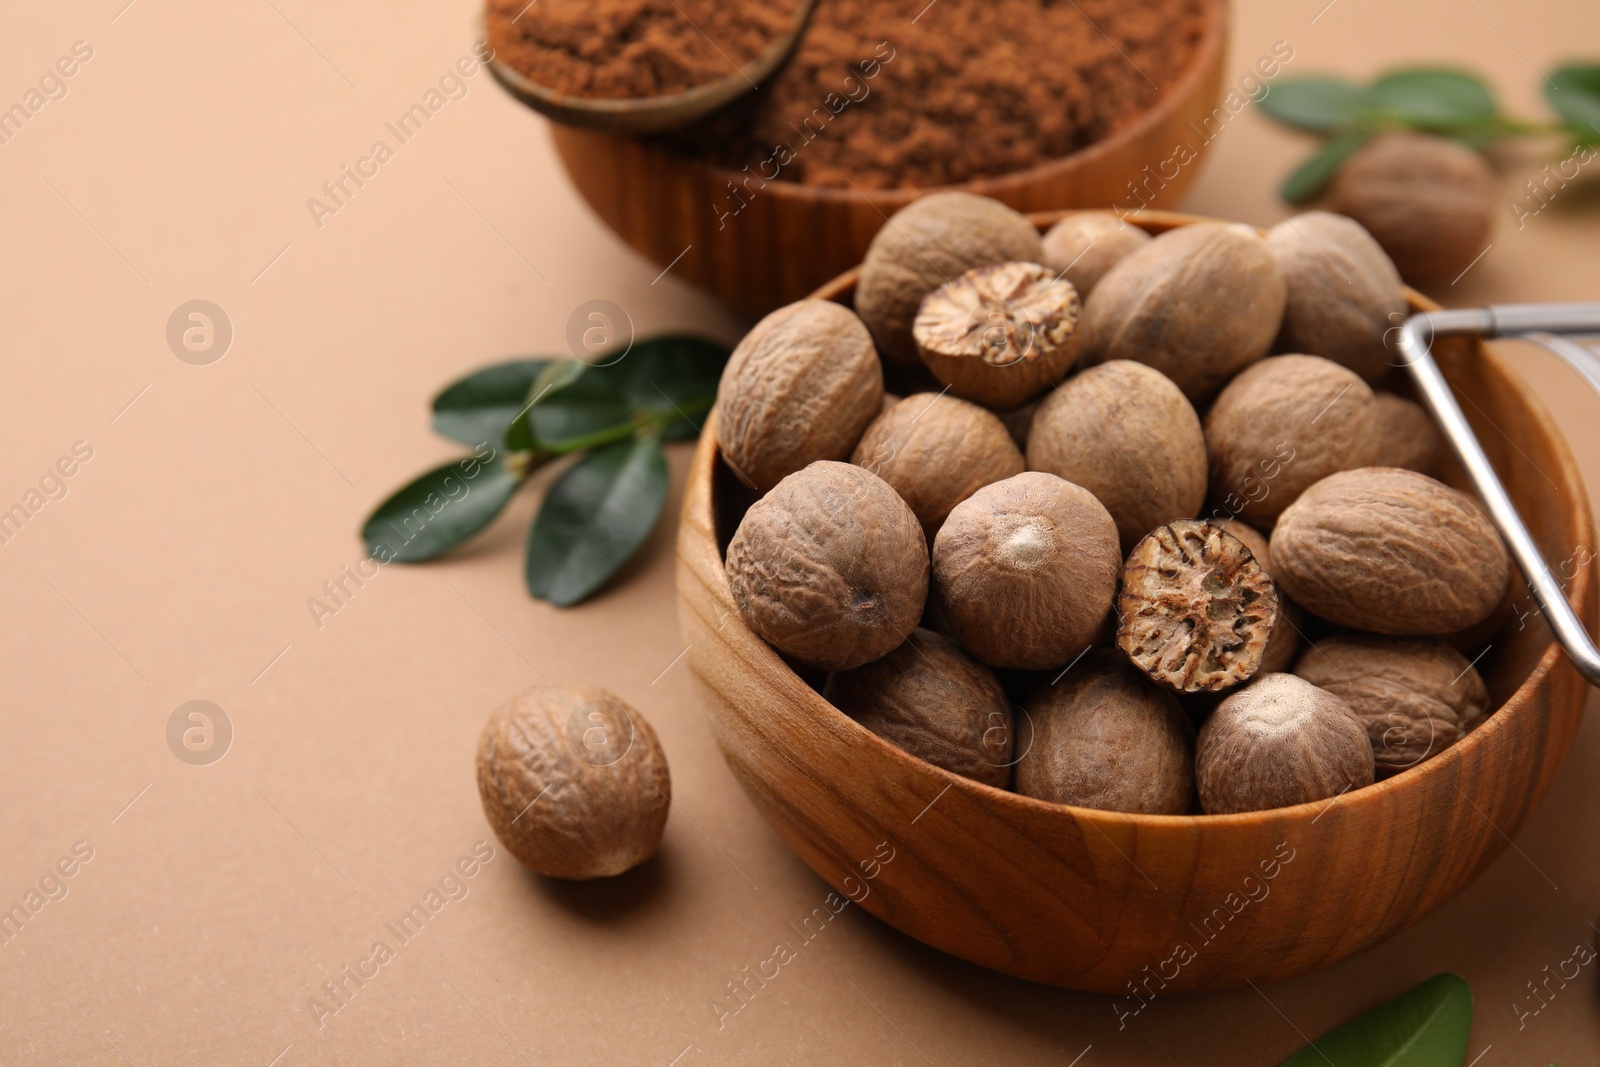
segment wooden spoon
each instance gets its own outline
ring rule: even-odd
[[[797,44],[816,0],[801,0],[790,30],[772,41],[757,57],[730,75],[678,92],[642,98],[594,99],[570,96],[533,82],[494,58],[488,65],[495,79],[520,101],[558,123],[619,133],[639,134],[658,132],[688,125],[754,90],[783,63]]]

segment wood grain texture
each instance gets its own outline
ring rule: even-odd
[[[1479,665],[1499,706],[1481,728],[1434,759],[1386,781],[1329,802],[1231,816],[1135,816],[1048,804],[962,779],[906,755],[842,715],[741,622],[724,577],[721,549],[746,500],[719,470],[714,416],[694,460],[679,532],[678,591],[688,657],[725,759],[752,801],[793,850],[826,881],[889,924],[945,952],[1009,974],[1076,989],[1143,996],[1279,979],[1336,962],[1420,920],[1462,889],[1499,855],[1548,790],[1573,741],[1588,690],[1535,615],[1530,601],[1512,615]],[[1590,543],[1591,514],[1572,455],[1542,405],[1498,358],[1477,342],[1453,338],[1435,352],[1492,460],[1551,563],[1569,561],[1571,603],[1592,631],[1597,601]],[[1154,232],[1195,220],[1153,212],[1134,220]],[[817,295],[849,301],[854,275],[844,275]],[[885,840],[896,850],[870,882],[863,875]],[[1416,308],[1435,306],[1411,292]],[[1035,215],[1042,229],[1057,215]]]
[[[754,317],[800,298],[859,262],[887,216],[935,188],[856,191],[761,179],[672,152],[656,142],[552,124],[554,146],[577,190],[599,217],[631,247],[676,276],[709,291],[740,312]],[[1180,143],[1201,157],[1209,144],[1204,120],[1211,116],[1221,93],[1228,23],[1228,0],[1208,0],[1208,28],[1192,65],[1149,112],[1113,136],[1071,155],[1011,174],[944,187],[989,196],[1022,211],[1139,206],[1165,207],[1175,203],[1198,174],[1199,158],[1178,166],[1172,159]]]

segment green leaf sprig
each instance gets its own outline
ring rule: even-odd
[[[1322,1036],[1286,1061],[1281,1067],[1432,1067],[1461,1067],[1467,1050],[1473,1013],[1473,999],[1470,987],[1464,978],[1446,971]]]
[[[1414,130],[1451,138],[1479,151],[1500,140],[1524,136],[1560,134],[1571,148],[1600,143],[1600,64],[1572,63],[1557,70],[1546,78],[1545,95],[1560,120],[1545,124],[1504,115],[1490,86],[1472,72],[1452,68],[1417,67],[1392,70],[1364,86],[1338,77],[1312,76],[1290,79],[1274,85],[1258,104],[1268,116],[1287,126],[1323,137],[1322,146],[1291,173],[1279,192],[1288,203],[1304,204],[1320,194],[1342,164],[1375,135],[1396,130]]]
[[[370,554],[381,562],[417,562],[434,558],[488,527],[534,470],[565,455],[582,454],[551,486],[528,533],[524,573],[529,593],[562,607],[574,605],[594,594],[636,553],[658,523],[671,484],[662,443],[694,438],[713,405],[728,350],[702,338],[672,335],[639,342],[614,361],[591,364],[568,358],[536,358],[508,361],[480,369],[449,385],[433,399],[433,428],[443,436],[475,448],[473,454],[423,473],[380,503],[363,524],[362,535]]]

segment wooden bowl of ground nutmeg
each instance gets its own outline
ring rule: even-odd
[[[1081,207],[1134,209],[1171,206],[1191,183],[1208,144],[1294,55],[1286,43],[1241,67],[1238,82],[1223,95],[1227,0],[984,0],[819,0],[797,49],[785,66],[758,91],[691,128],[642,139],[553,124],[554,144],[576,187],[604,222],[642,255],[747,314],[759,314],[800,297],[857,263],[887,216],[925,192],[953,188],[979,193],[1025,211]],[[686,72],[715,59],[711,16],[734,23],[728,5],[707,0],[615,0],[594,6],[599,19],[624,7],[642,22],[642,11],[658,4],[668,20],[678,10],[706,32],[678,38],[672,48],[629,37],[627,66],[607,70],[589,92],[610,95],[681,90]],[[488,38],[502,62],[519,63],[514,50],[527,35],[510,24],[526,0],[489,0]],[[762,31],[753,19],[737,23],[739,46],[718,72],[759,50]],[[556,17],[558,0],[547,0],[521,19]],[[784,24],[789,6],[779,5],[766,32]]]
[[[1026,979],[1115,996],[1109,1007],[1122,1024],[1161,996],[1285,978],[1339,961],[1423,919],[1487,869],[1547,793],[1573,742],[1589,692],[1514,578],[1488,629],[1460,641],[1475,650],[1491,714],[1465,736],[1400,773],[1315,801],[1226,814],[1149,814],[1052,802],[1024,794],[1025,732],[1017,715],[1014,788],[979,762],[959,774],[912,755],[861,720],[859,693],[884,678],[850,669],[828,676],[797,667],[753,631],[729,579],[747,512],[769,500],[748,488],[725,459],[751,421],[728,413],[726,393],[703,435],[689,477],[678,540],[679,611],[690,665],[726,761],[752,801],[797,855],[832,886],[902,932],[963,959]],[[1433,354],[1546,558],[1560,563],[1574,609],[1592,630],[1598,617],[1590,509],[1574,458],[1539,400],[1502,360],[1476,339],[1439,340]],[[951,676],[961,659],[950,641],[920,629],[902,649],[863,668]],[[1025,691],[1000,676],[1014,701],[1081,685],[1084,666],[1033,673]],[[1149,211],[1129,219],[1153,234],[1206,220]],[[851,270],[814,296],[853,308],[859,272]],[[1116,783],[1132,776],[1128,748],[1108,756],[1103,734],[1094,758],[1117,768]],[[830,515],[869,499],[846,490],[825,498]],[[868,480],[858,448],[855,464],[812,464]],[[805,532],[779,537],[810,565]],[[816,319],[849,319],[811,302],[801,307]],[[1413,311],[1439,306],[1406,289]],[[1058,213],[1030,216],[1041,231],[1058,220]],[[1445,481],[1464,487],[1460,473],[1435,467]],[[835,342],[822,350],[838,359],[848,346]]]

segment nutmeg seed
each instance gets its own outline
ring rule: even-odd
[[[1072,285],[1037,263],[1014,261],[975,268],[929,293],[921,303],[912,330],[919,357],[938,380],[956,394],[994,408],[1015,408],[1058,382],[1077,360],[1080,301]]]
[[[1098,283],[1084,311],[1082,354],[1086,364],[1126,358],[1151,365],[1174,381],[1191,401],[1207,400],[1223,382],[1267,353],[1282,321],[1286,299],[1285,281],[1266,242],[1250,227],[1241,224],[1201,223],[1170,230],[1118,262]]]
[[[851,311],[833,302],[809,299],[779,309],[757,323],[734,350],[720,380],[718,400],[718,439],[725,460],[739,478],[755,489],[768,490],[785,477],[818,460],[844,460],[880,409],[883,390],[882,367],[867,329]]]
[[[1022,472],[1023,457],[1001,419],[975,404],[944,394],[920,393],[902,400],[870,425],[851,456],[851,462],[875,473],[895,489],[917,515],[930,542],[952,508],[984,486]]]
[[[731,593],[746,624],[767,642],[805,664],[825,671],[847,670],[879,658],[899,645],[924,613],[930,566],[926,542],[916,515],[885,481],[863,469],[846,463],[822,461],[786,478],[747,510],[728,546],[726,561]]]
[[[1257,674],[1284,672],[1290,668],[1301,645],[1304,616],[1302,611],[1279,587],[1277,617],[1274,622]],[[1215,520],[1226,531],[1242,542],[1270,578],[1272,573],[1268,539],[1254,528],[1236,519]]]
[[[1337,624],[1371,632],[1395,635],[1437,635],[1464,629],[1480,621],[1498,606],[1510,574],[1506,548],[1482,511],[1466,495],[1418,472],[1393,468],[1370,467],[1336,473],[1308,488],[1280,517],[1269,542],[1274,575],[1286,593],[1311,612]]]
[[[578,686],[542,686],[523,691],[492,712],[481,735],[477,753],[477,782],[485,814],[498,840],[523,864],[541,875],[579,880],[618,875],[649,858],[659,846],[670,807],[671,784],[667,764],[655,734],[643,715],[603,689]]]
[[[933,576],[940,609],[961,645],[978,659],[996,668],[1043,669],[1063,666],[1093,642],[1111,611],[1120,559],[1115,523],[1104,507],[1089,491],[1047,473],[1027,472],[986,487],[954,508],[934,539]]]
[[[1210,492],[1217,507],[1265,528],[1308,487],[1333,472],[1371,465],[1379,449],[1376,405],[1371,389],[1353,372],[1320,356],[1284,355],[1263,360],[1238,375],[1220,393],[1205,419],[1205,440],[1210,459]]]
[[[1088,489],[1103,503],[1116,522],[1122,551],[1126,553],[1149,532],[1169,520],[1193,517],[1203,504],[1206,490],[1206,445],[1199,419],[1178,386],[1152,367],[1133,361],[1117,360],[1084,370],[1047,395],[1036,411],[1030,431],[1027,461],[1030,469],[1048,472]]]
[[[1292,674],[1269,674],[1224,699],[1202,726],[1197,739],[1195,776],[1202,808],[1209,815],[1272,809],[1335,797],[1346,790],[1372,784],[1374,780],[1373,752],[1364,727],[1351,709],[1337,697]]]
[[[886,359],[915,366],[919,360],[912,337],[912,324],[925,294],[975,267],[1011,260],[1038,261],[1042,253],[1038,232],[1024,216],[997,201],[963,192],[944,192],[922,197],[894,214],[873,239],[862,263],[854,306]]]
[[[1188,811],[1193,791],[1193,732],[1187,715],[1171,693],[1157,688],[1113,652],[1099,649],[1088,654],[1057,682],[1041,687],[1027,702],[1019,733],[1019,756],[1015,776],[1016,792],[1042,800],[1104,810],[1143,814],[1183,814]]]
[[[1331,209],[1355,219],[1379,242],[1404,277],[1417,281],[1455,279],[1487,248],[1495,207],[1495,176],[1488,163],[1476,152],[1448,139],[1414,132],[1398,132],[1380,136],[1356,152],[1336,173],[1328,190]]]
[[[1409,309],[1399,272],[1377,241],[1350,217],[1314,210],[1284,221],[1271,229],[1266,239],[1287,284],[1287,301],[1278,346],[1282,351],[1314,354],[1334,361],[1371,382],[1383,377],[1397,361],[1387,340],[1389,328],[1402,324]]]
[[[1189,519],[1163,524],[1139,542],[1126,561],[1116,610],[1120,620],[1115,642],[1132,663],[1154,681],[1181,692],[1219,691],[1256,675],[1277,617],[1277,596],[1270,577],[1245,545],[1215,522]]]
[[[1392,393],[1375,391],[1377,418],[1378,455],[1373,465],[1405,468],[1429,474],[1443,452],[1442,436],[1428,413],[1417,403]]]
[[[854,669],[830,675],[823,694],[834,706],[889,743],[944,770],[1002,789],[1010,781],[1014,736],[1011,706],[992,671],[963,653],[951,640],[929,630],[916,629],[900,647],[883,658]]]
[[[1051,227],[1043,237],[1041,262],[1073,285],[1082,299],[1086,300],[1101,278],[1118,262],[1151,241],[1150,234],[1106,212],[1085,211],[1067,214]]]
[[[1428,639],[1399,639],[1345,633],[1324,638],[1305,651],[1293,673],[1344,700],[1363,723],[1374,751],[1378,777],[1385,778],[1431,758],[1460,740],[1483,720],[1489,710],[1489,695],[1481,677],[1466,657],[1443,641]]]

